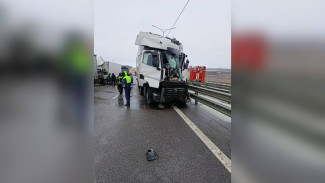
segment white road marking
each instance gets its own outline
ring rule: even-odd
[[[211,151],[219,160],[225,167],[231,174],[231,160],[215,145],[200,129],[184,114],[180,109],[175,106],[173,106],[174,110],[178,113],[189,126],[203,142]]]
[[[112,98],[113,100],[117,98],[119,95],[118,93],[117,95]]]

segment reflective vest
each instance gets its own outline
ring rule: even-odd
[[[125,75],[123,78],[124,79],[126,79],[126,83],[128,84],[131,83],[131,77],[127,75],[127,73],[128,72],[124,71]]]
[[[123,76],[119,76],[117,77],[118,83],[122,84],[120,83],[122,83]]]
[[[75,74],[87,76],[91,71],[90,67],[91,68],[92,67],[91,62],[91,58],[89,54],[81,45],[75,44],[69,49],[69,50],[66,56],[65,54],[65,58],[69,63],[69,70],[71,70]]]

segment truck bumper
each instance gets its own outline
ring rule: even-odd
[[[188,92],[187,85],[185,81],[181,81],[173,82],[163,81],[165,82],[162,82],[160,95],[156,93],[153,96],[153,100],[159,102],[163,103],[168,102],[177,101],[186,102],[188,98]]]

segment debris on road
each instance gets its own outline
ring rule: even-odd
[[[152,161],[158,159],[159,157],[155,150],[153,149],[149,149],[146,154],[147,161]]]

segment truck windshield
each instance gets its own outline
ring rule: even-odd
[[[179,65],[179,61],[180,57],[177,55],[169,53],[166,53],[167,59],[171,68],[175,69]]]
[[[181,79],[183,79],[182,72],[181,73],[181,68],[179,67],[180,63],[180,55],[169,53],[168,52],[166,53],[167,59],[171,69],[177,69],[178,74]]]

